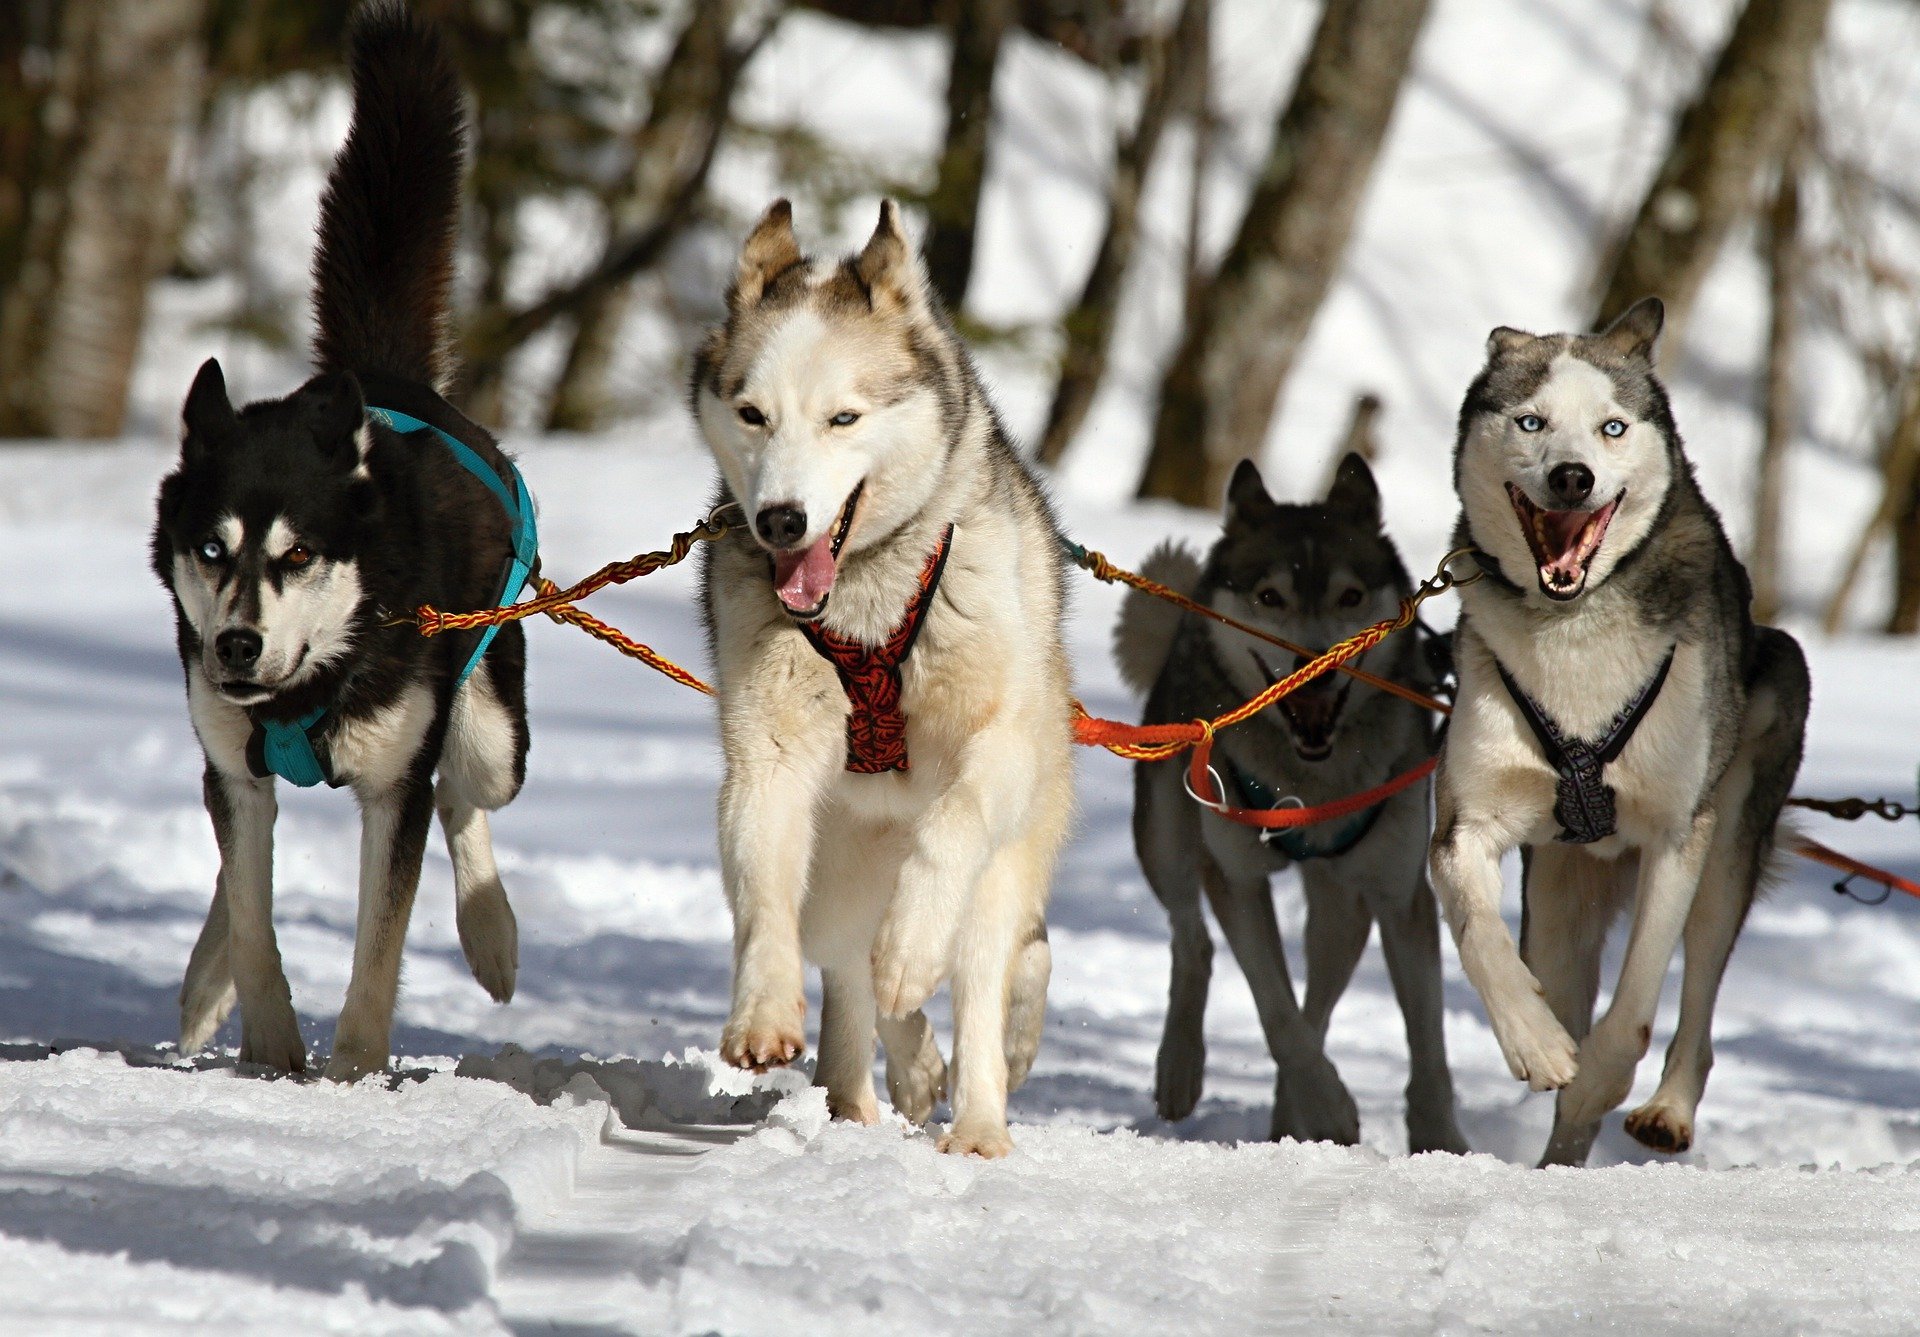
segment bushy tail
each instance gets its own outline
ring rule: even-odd
[[[323,197],[315,262],[316,362],[322,370],[384,373],[444,390],[452,371],[448,326],[465,132],[464,102],[456,68],[438,31],[411,13],[403,0],[371,0],[353,18],[348,39],[354,106],[348,137],[333,165]]]
[[[1114,638],[1114,657],[1123,680],[1141,694],[1149,692],[1166,663],[1183,612],[1165,600],[1131,589],[1124,599]],[[1169,539],[1156,548],[1143,563],[1140,574],[1191,597],[1199,587],[1203,569],[1200,558],[1183,544]]]

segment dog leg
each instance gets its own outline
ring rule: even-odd
[[[230,964],[229,949],[230,930],[225,893],[217,880],[215,894],[202,930],[193,948],[179,997],[181,1020],[179,1053],[184,1056],[196,1054],[216,1035],[238,999]]]
[[[505,1003],[513,997],[517,971],[517,922],[496,867],[487,813],[466,800],[455,785],[443,779],[436,789],[436,806],[454,871],[457,927],[463,953],[475,978],[495,1001]]]
[[[948,1069],[924,1013],[915,1011],[902,1018],[877,1017],[876,1024],[886,1055],[886,1081],[890,1102],[896,1111],[916,1125],[924,1126],[931,1117],[935,1107],[947,1094]]]
[[[1009,1091],[1017,1090],[1024,1082],[1036,1058],[1044,1031],[1046,998],[1051,971],[1051,955],[1044,918],[1031,923],[1020,946],[1016,948],[1009,974],[1006,1056]]]
[[[1231,874],[1209,859],[1202,861],[1203,881],[1216,917],[1253,994],[1267,1042],[1278,1067],[1272,1135],[1353,1145],[1358,1141],[1358,1114],[1353,1100],[1322,1048],[1319,1035],[1301,1013],[1291,984],[1266,875],[1260,872]]]
[[[1006,1155],[1013,1147],[1006,1120],[1006,1104],[1009,1088],[1007,1028],[1013,960],[1020,945],[1023,915],[1031,912],[1030,878],[1045,875],[1045,861],[1037,856],[1031,839],[998,852],[978,881],[972,908],[957,943],[952,992],[955,1035],[952,1086],[953,1125],[940,1142],[940,1150],[994,1158]]]
[[[793,1061],[805,1048],[805,1007],[800,912],[815,844],[812,815],[821,778],[775,760],[746,765],[731,760],[720,794],[720,850],[723,876],[734,923],[732,998],[721,1041],[721,1057],[735,1066],[761,1071]]]
[[[1716,793],[1714,808],[1721,818],[1684,931],[1684,969],[1679,1023],[1667,1054],[1662,1080],[1652,1099],[1626,1117],[1626,1131],[1649,1148],[1674,1155],[1689,1150],[1693,1140],[1695,1114],[1712,1065],[1711,1022],[1725,968],[1754,896],[1765,845],[1754,839],[1751,824],[1755,816],[1770,823],[1778,813],[1747,813],[1739,820],[1752,789],[1752,757],[1749,749],[1729,770]]]
[[[417,888],[433,805],[429,777],[418,768],[390,791],[363,796],[359,911],[352,972],[325,1075],[331,1081],[350,1082],[386,1068],[404,943]]]
[[[1429,860],[1430,877],[1456,942],[1463,970],[1481,997],[1496,1038],[1513,1075],[1536,1090],[1558,1089],[1571,1082],[1577,1069],[1577,1045],[1545,1001],[1542,986],[1522,961],[1500,914],[1502,883],[1498,859],[1510,845],[1487,826],[1457,819],[1444,784],[1445,768],[1438,794],[1438,818]]]
[[[1373,915],[1359,891],[1340,880],[1334,868],[1321,860],[1301,866],[1308,914],[1304,933],[1308,973],[1303,1014],[1323,1045],[1332,1010],[1350,982],[1373,928]]]
[[[1578,1076],[1561,1098],[1561,1118],[1572,1125],[1595,1120],[1620,1104],[1630,1092],[1635,1068],[1650,1043],[1652,1021],[1664,980],[1696,894],[1705,857],[1713,839],[1715,816],[1710,808],[1700,813],[1682,839],[1665,847],[1643,850],[1634,917],[1619,981],[1607,1011],[1581,1044]]]
[[[871,978],[861,964],[846,968],[825,968],[822,972],[823,995],[819,1052],[814,1083],[825,1088],[832,1117],[870,1125],[878,1122],[879,1113],[873,1080],[873,1063],[876,1015]]]
[[[1576,849],[1556,844],[1537,847],[1530,854],[1524,883],[1523,958],[1541,982],[1548,1004],[1576,1043],[1585,1040],[1591,1029],[1604,943],[1635,865],[1631,855],[1618,864],[1596,859]],[[1568,1117],[1567,1089],[1556,1100],[1556,1118],[1541,1165],[1583,1165],[1600,1128],[1599,1120],[1572,1122]]]
[[[1137,856],[1151,889],[1168,913],[1172,932],[1169,1004],[1157,1058],[1154,1096],[1158,1117],[1173,1122],[1190,1116],[1203,1091],[1205,1061],[1204,1016],[1209,992],[1213,944],[1202,910],[1200,810],[1179,790],[1178,763],[1139,763],[1135,769],[1135,804],[1133,828]]]
[[[272,924],[273,830],[278,811],[272,780],[235,779],[209,767],[203,789],[221,853],[218,898],[224,896],[228,935],[227,956],[241,1008],[241,1062],[260,1064],[282,1072],[305,1071],[305,1045],[299,1031]]]
[[[1423,875],[1414,872],[1412,894],[1374,904],[1386,965],[1405,1024],[1410,1059],[1406,1119],[1410,1154],[1439,1150],[1465,1155],[1470,1149],[1458,1126],[1456,1104],[1446,1052],[1437,907]]]

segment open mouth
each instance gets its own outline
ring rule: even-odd
[[[1577,597],[1584,588],[1592,558],[1598,550],[1624,494],[1624,489],[1605,505],[1591,511],[1546,509],[1536,506],[1521,489],[1509,482],[1505,486],[1536,563],[1541,590],[1551,599],[1568,600]]]
[[[864,487],[864,479],[849,495],[834,525],[820,538],[803,549],[772,553],[775,592],[788,614],[797,621],[813,621],[823,614],[837,574],[838,559],[852,527]]]
[[[1330,671],[1302,685],[1276,703],[1287,725],[1296,753],[1303,761],[1316,762],[1327,759],[1332,754],[1332,740],[1346,703],[1353,679],[1334,671]],[[1286,675],[1275,672],[1257,651],[1249,651],[1270,686]],[[1291,671],[1296,671],[1310,661],[1297,657]]]

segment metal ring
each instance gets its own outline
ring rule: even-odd
[[[1190,798],[1202,806],[1217,813],[1223,814],[1230,810],[1224,799],[1226,791],[1222,778],[1210,763],[1205,767],[1212,781],[1215,792],[1222,797],[1218,800],[1208,800],[1197,793],[1193,788],[1190,768],[1183,767],[1181,771],[1182,784]]]

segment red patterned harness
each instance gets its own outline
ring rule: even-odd
[[[870,647],[809,622],[800,628],[814,648],[835,667],[849,702],[846,771],[860,775],[910,770],[906,733],[907,718],[902,705],[902,668],[920,631],[939,584],[951,543],[952,525],[948,525],[923,568],[916,591],[900,621],[880,646]]]

